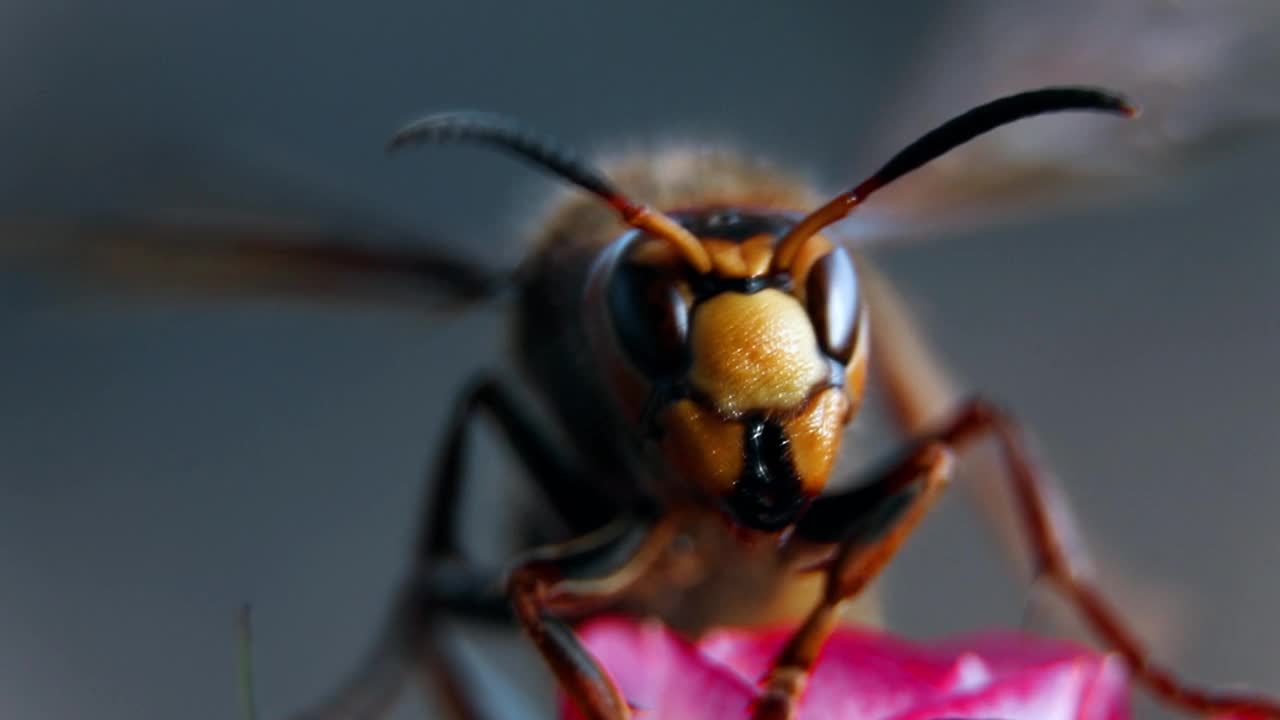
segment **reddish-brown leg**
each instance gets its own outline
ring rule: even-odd
[[[824,640],[836,623],[839,604],[858,593],[883,567],[924,514],[944,484],[950,468],[948,448],[963,448],[989,435],[997,441],[1030,550],[1041,575],[1079,611],[1095,634],[1127,663],[1136,679],[1162,700],[1181,708],[1207,714],[1238,714],[1280,718],[1280,702],[1263,695],[1212,690],[1191,685],[1151,659],[1128,626],[1076,568],[1072,545],[1064,542],[1056,527],[1049,498],[1041,483],[1040,472],[1014,421],[983,401],[969,401],[941,429],[921,439],[914,450],[885,477],[869,483],[870,494],[864,488],[832,499],[828,507],[816,506],[796,530],[799,536],[814,539],[828,538],[839,525],[833,512],[843,503],[850,511],[870,500],[880,502],[893,498],[895,492],[914,492],[905,508],[892,514],[886,527],[873,527],[876,536],[869,542],[856,521],[851,535],[843,541],[829,565],[827,594],[772,664],[752,720],[779,720],[793,717],[794,708]]]
[[[916,438],[943,424],[968,397],[929,341],[911,309],[892,282],[871,263],[861,257],[858,276],[867,297],[874,337],[871,366],[882,388],[894,423],[909,438]],[[1077,521],[1069,497],[1056,476],[1041,473],[1039,482],[1060,540],[1072,546],[1070,552],[1077,575],[1086,573],[1102,586],[1122,613],[1133,620],[1133,627],[1155,654],[1174,653],[1185,633],[1178,595],[1125,564],[1114,552],[1103,558],[1089,558],[1086,529]],[[1004,463],[998,448],[986,444],[966,451],[957,467],[957,486],[983,519],[1020,577],[1028,577],[1035,570]],[[1083,639],[1091,634],[1070,604],[1038,592],[1033,607],[1060,633]]]
[[[1274,716],[1277,703],[1272,699],[1218,694],[1183,686],[1167,669],[1151,664],[1136,637],[1147,637],[1162,648],[1176,643],[1177,627],[1170,624],[1168,599],[1130,573],[1102,564],[1098,571],[1108,588],[1116,591],[1126,608],[1139,608],[1143,611],[1136,624],[1145,632],[1135,633],[1132,624],[1119,622],[1119,616],[1082,577],[1092,574],[1092,565],[1079,539],[1082,535],[1064,493],[1051,475],[1034,465],[1011,421],[1004,419],[984,423],[974,421],[965,436],[993,432],[1013,438],[998,448],[983,447],[965,455],[965,474],[974,476],[960,483],[997,532],[1018,566],[1028,559],[1083,617],[1090,628],[1122,655],[1156,694],[1188,708],[1231,706],[1235,700]],[[899,426],[914,436],[936,426],[963,401],[958,386],[922,333],[912,314],[890,281],[864,259],[859,265],[876,334],[873,363],[885,384],[890,407]],[[1067,630],[1069,618],[1055,612],[1058,626]],[[1005,432],[997,432],[995,425],[1003,425]],[[1006,469],[1022,476],[1010,477]]]
[[[843,536],[827,566],[827,578],[824,596],[773,662],[770,670],[762,682],[762,691],[752,710],[752,720],[781,720],[793,718],[796,706],[821,647],[838,622],[842,604],[862,591],[883,569],[929,510],[948,482],[953,466],[951,452],[942,443],[927,443],[916,448],[881,476],[852,493],[829,499],[830,507],[815,506],[809,525],[797,528],[797,535],[821,536],[835,531]],[[839,504],[852,499],[857,512],[839,513]]]
[[[589,720],[627,720],[632,717],[629,705],[603,669],[580,642],[570,627],[553,614],[559,612],[579,614],[598,609],[627,590],[646,571],[672,538],[669,524],[660,522],[650,526],[637,524],[612,526],[569,543],[537,550],[513,570],[508,579],[507,588],[517,619],[555,675],[560,685]]]
[[[1135,677],[1157,696],[1173,705],[1196,712],[1218,714],[1241,713],[1280,718],[1280,702],[1264,695],[1221,691],[1197,687],[1179,678],[1173,671],[1154,662],[1146,652],[1129,626],[1077,569],[1070,544],[1064,542],[1055,525],[1051,506],[1041,480],[1042,474],[1014,421],[985,402],[975,400],[967,403],[934,439],[956,447],[966,445],[987,435],[993,436],[1002,454],[1031,551],[1042,576],[1067,598],[1082,615],[1099,638],[1126,661]]]

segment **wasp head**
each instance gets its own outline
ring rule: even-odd
[[[817,235],[808,240],[785,269],[778,267],[774,251],[794,218],[716,210],[671,215],[697,237],[711,264],[705,273],[691,266],[672,244],[638,231],[627,232],[600,260],[587,302],[605,315],[606,353],[613,384],[641,434],[685,488],[717,504],[737,525],[771,532],[793,524],[825,484],[838,453],[841,437],[860,397],[865,373],[866,343],[854,264],[846,251]]]

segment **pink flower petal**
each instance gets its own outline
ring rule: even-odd
[[[996,718],[1003,720],[1123,720],[1129,716],[1127,671],[1118,659],[1067,643],[1011,633],[989,633],[922,645],[870,631],[842,627],[825,644],[798,710],[801,720],[935,720],[939,718]],[[580,636],[636,708],[638,718],[744,718],[758,682],[789,635],[789,629],[714,632],[695,645],[672,634],[656,623],[605,617],[588,622],[579,629]],[[581,718],[566,702],[565,719]]]
[[[665,629],[660,623],[605,619],[592,622],[578,630],[590,651],[607,670],[641,718],[720,718],[743,717],[755,693],[754,681],[745,680],[730,668],[717,662],[709,662],[696,647]],[[566,701],[566,720],[582,720],[576,708]],[[689,708],[698,708],[697,714],[690,714]]]

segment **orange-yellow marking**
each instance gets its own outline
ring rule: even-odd
[[[820,356],[815,335],[806,312],[795,298],[774,288],[750,294],[724,293],[701,304],[695,312],[690,338],[693,361],[689,376],[694,387],[702,393],[724,414],[732,417],[751,410],[784,410],[793,408],[805,400],[812,388],[826,377],[827,366]]]
[[[742,471],[743,441],[741,424],[723,419],[702,408],[692,400],[684,399],[674,403],[667,413],[664,425],[665,432],[663,444],[669,461],[701,485],[705,491],[714,496],[721,496],[729,493]]]

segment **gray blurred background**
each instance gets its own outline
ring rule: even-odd
[[[477,368],[503,365],[503,316],[493,310],[454,315],[286,302],[162,302],[96,297],[39,276],[0,269],[0,718],[237,718],[231,616],[241,601],[254,604],[261,709],[272,719],[326,693],[366,648],[405,562],[423,473],[456,387]],[[330,219],[377,218],[437,234],[468,254],[506,268],[518,259],[527,216],[555,185],[491,153],[448,149],[389,161],[380,148],[390,131],[422,110],[471,106],[510,112],[587,149],[667,137],[720,138],[777,159],[840,187],[876,163],[862,141],[926,39],[932,3],[638,3],[617,11],[592,2],[339,3],[8,0],[0,9],[0,212],[134,210],[171,204],[279,207]],[[1280,249],[1273,181],[1280,143],[1217,157],[1147,200],[880,253],[918,305],[935,341],[968,384],[1014,408],[1030,423],[1075,500],[1098,553],[1162,589],[1180,613],[1177,665],[1197,678],[1280,690],[1280,529],[1275,520],[1280,501]],[[1027,587],[1006,573],[997,549],[955,492],[891,569],[888,599],[894,628],[919,637],[1020,622]],[[546,681],[522,644],[469,634],[492,699],[515,716],[545,713]],[[477,553],[502,557],[502,532],[491,508],[510,504],[502,454],[475,465],[483,475],[468,503]]]

